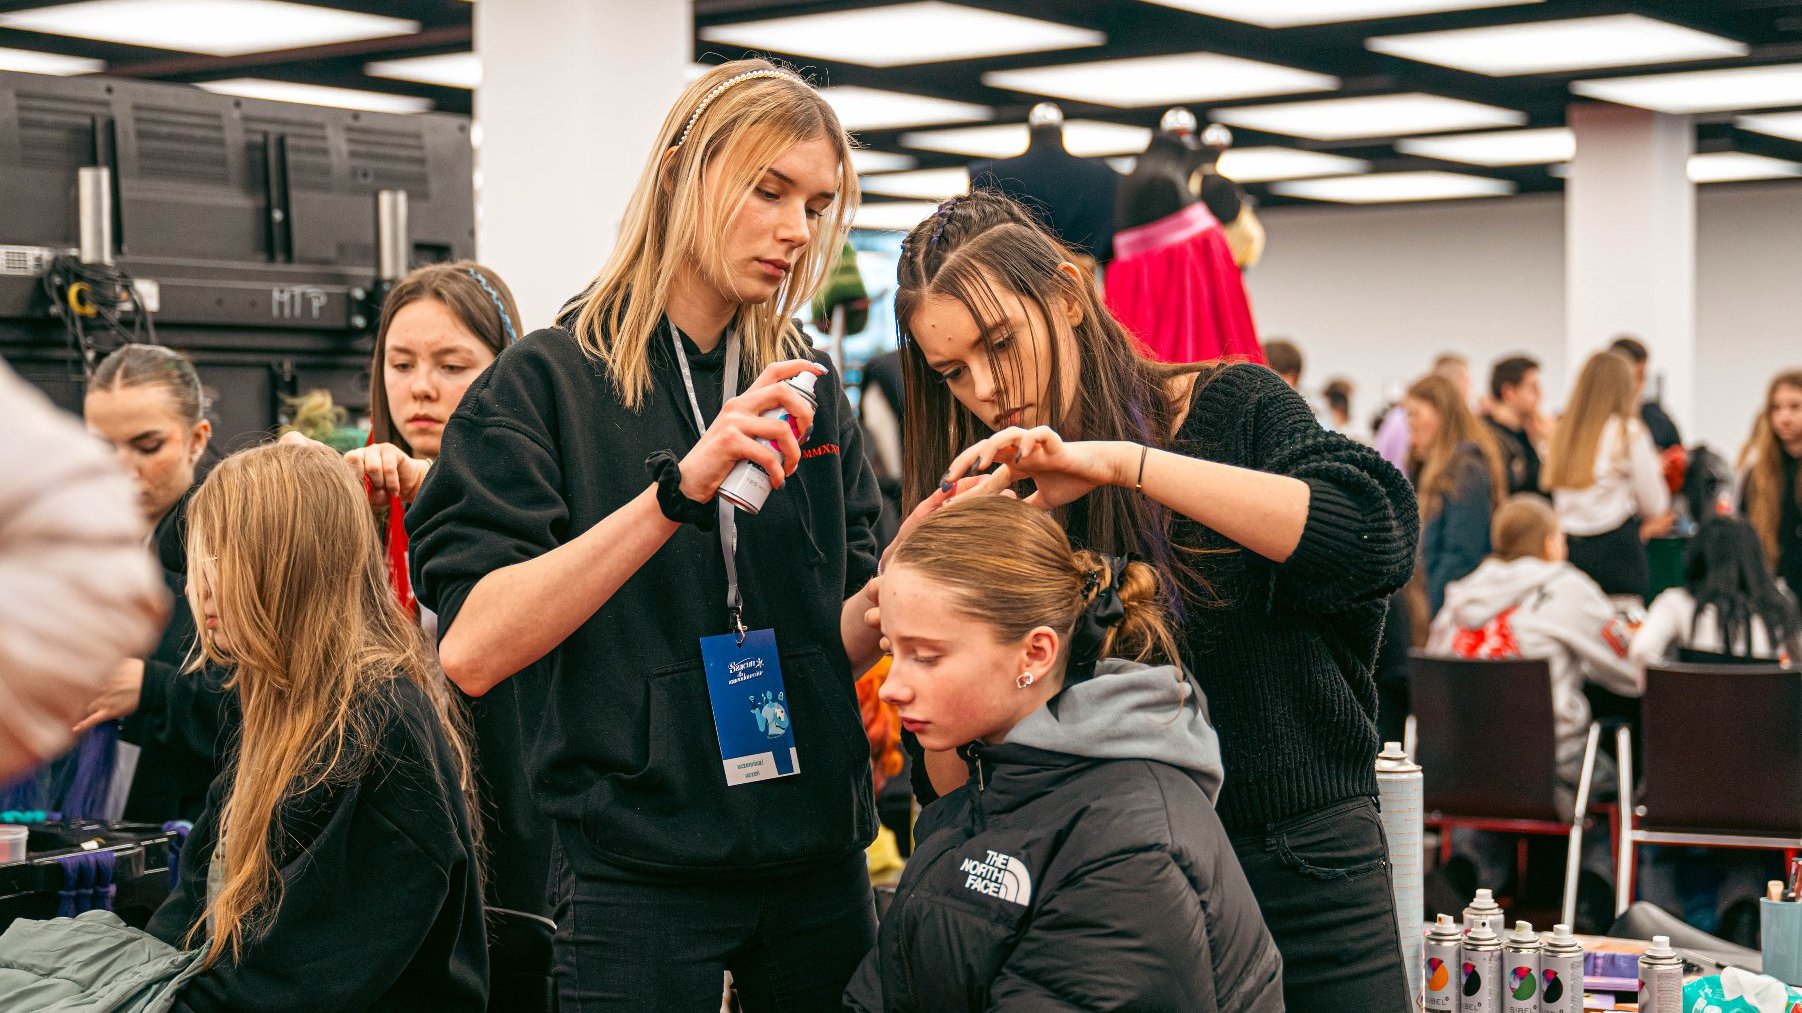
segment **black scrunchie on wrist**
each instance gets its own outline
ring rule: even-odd
[[[653,454],[645,460],[645,468],[657,485],[657,499],[659,507],[665,517],[680,524],[690,524],[703,531],[714,531],[717,524],[716,500],[711,499],[704,502],[695,501],[686,496],[681,488],[681,474],[678,459],[672,452],[665,450]]]

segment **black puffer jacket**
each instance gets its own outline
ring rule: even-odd
[[[881,926],[879,941],[846,992],[846,1008],[867,1013],[1094,1010],[1266,1013],[1282,1010],[1281,961],[1211,801],[1221,784],[1220,752],[1195,690],[1169,667],[1149,668],[1112,660],[1102,662],[1094,679],[1064,691],[1053,710],[1041,709],[1012,730],[1003,746],[966,746],[971,782],[927,807],[919,824],[920,841]]]

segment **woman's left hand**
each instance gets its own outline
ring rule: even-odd
[[[968,448],[953,461],[945,480],[955,481],[972,471],[980,472],[995,464],[1003,465],[1011,481],[1032,478],[1037,490],[1027,501],[1048,510],[1081,498],[1100,485],[1121,484],[1123,461],[1136,446],[1123,442],[1093,441],[1066,442],[1051,428],[1042,426],[1029,429],[1013,427],[1001,431]]]

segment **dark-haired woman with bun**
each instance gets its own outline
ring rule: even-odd
[[[1154,568],[1071,548],[1067,535],[1043,511],[1008,497],[980,496],[953,503],[924,520],[892,554],[884,579],[881,625],[895,658],[880,693],[927,749],[961,748],[970,763],[965,784],[927,808],[916,831],[917,845],[882,924],[879,941],[846,995],[849,1009],[888,1013],[1073,1009],[1256,1013],[1282,1010],[1281,963],[1213,803],[1223,777],[1218,744],[1197,688],[1182,670]]]
[[[1136,554],[1156,571],[1181,628],[1181,652],[1207,694],[1229,776],[1216,806],[1284,962],[1284,994],[1290,1009],[1403,1009],[1408,1002],[1374,777],[1376,692],[1372,673],[1387,597],[1410,577],[1418,534],[1418,511],[1407,479],[1370,450],[1322,429],[1305,401],[1269,369],[1244,363],[1153,363],[1106,310],[1091,278],[1024,208],[997,194],[982,192],[948,202],[907,236],[901,257],[896,313],[904,342],[906,502],[919,505],[900,535],[948,499],[1024,479],[1030,502],[1054,513],[1076,545],[1111,554]],[[945,753],[924,764],[957,778],[962,761]],[[879,607],[881,577],[852,604]],[[1000,474],[969,479],[999,464]]]

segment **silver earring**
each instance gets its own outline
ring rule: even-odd
[[[1035,682],[1036,676],[1028,670],[1016,678],[1016,686],[1020,689],[1027,689]]]

